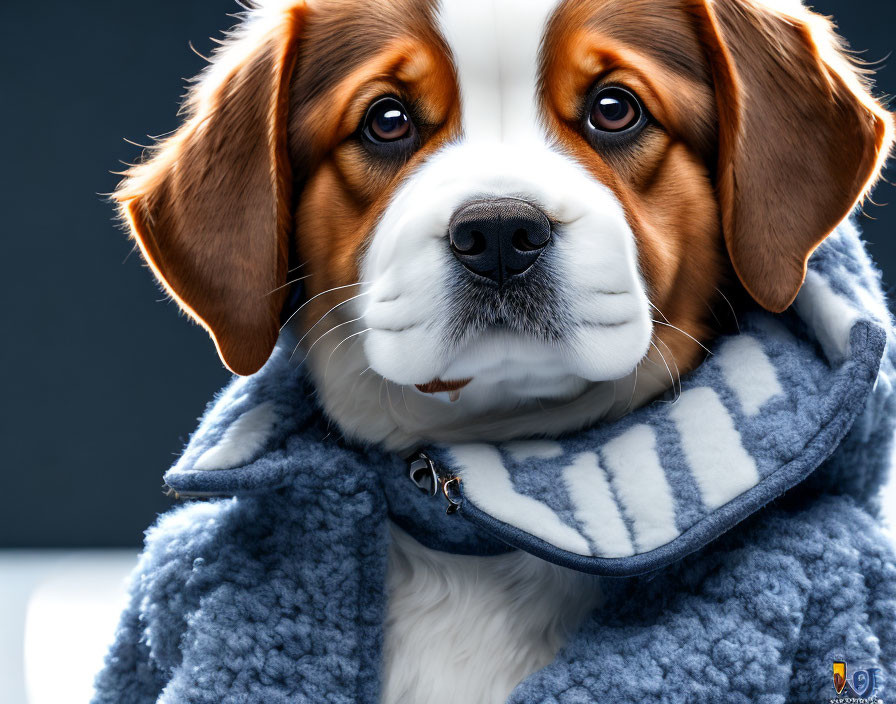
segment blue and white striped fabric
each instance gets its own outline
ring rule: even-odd
[[[703,546],[809,475],[834,451],[865,406],[877,378],[886,343],[889,318],[880,293],[879,282],[854,228],[846,223],[814,253],[804,287],[791,311],[778,316],[755,309],[739,315],[739,333],[716,340],[708,357],[696,371],[683,379],[680,396],[661,399],[618,420],[560,439],[535,439],[498,445],[472,444],[430,448],[426,451],[446,472],[460,476],[461,515],[470,521],[469,531],[458,527],[458,518],[439,518],[441,504],[422,508],[396,458],[342,445],[320,430],[319,414],[305,376],[277,357],[253,378],[235,381],[215,402],[180,460],[165,478],[176,492],[194,496],[249,493],[286,485],[337,453],[354,453],[352,461],[379,472],[395,521],[433,547],[471,553],[495,552],[495,540],[576,569],[607,575],[633,575],[663,566]]]
[[[680,397],[660,400],[612,424],[598,426],[569,438],[490,445],[458,445],[435,450],[436,459],[462,478],[463,513],[510,543],[559,563],[600,574],[625,575],[654,569],[696,550],[807,476],[833,451],[860,412],[874,384],[886,341],[887,311],[871,292],[877,288],[877,275],[853,251],[860,246],[852,226],[844,226],[812,258],[806,282],[792,311],[778,317],[756,309],[740,317],[740,334],[719,339],[702,365],[684,380]]]

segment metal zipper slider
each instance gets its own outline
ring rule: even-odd
[[[447,476],[439,471],[434,461],[423,452],[417,452],[409,458],[408,463],[409,477],[418,489],[430,497],[434,497],[441,491],[448,503],[446,513],[452,516],[460,507],[461,503],[459,486],[461,479],[457,476]]]

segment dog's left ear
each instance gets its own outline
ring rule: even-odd
[[[790,306],[803,283],[808,257],[868,192],[877,180],[892,142],[893,117],[874,100],[857,70],[850,64],[828,20],[805,9],[798,0],[769,0],[692,0],[691,4],[712,68],[719,118],[719,155],[717,183],[725,240],[733,266],[743,286],[760,305],[777,313]]]
[[[287,152],[287,111],[289,88],[298,49],[298,36],[305,10],[304,3],[294,2],[286,9],[259,9],[230,37],[191,91],[186,104],[187,119],[180,129],[153,148],[148,160],[130,169],[115,195],[132,234],[157,277],[186,312],[208,329],[226,366],[238,374],[252,374],[264,364],[278,339],[280,314],[287,291],[285,285],[292,216],[291,205],[293,176]]]

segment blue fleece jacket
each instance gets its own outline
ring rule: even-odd
[[[561,438],[427,448],[409,461],[379,450],[359,447],[340,439],[320,410],[305,374],[278,351],[258,375],[234,381],[213,403],[165,482],[182,498],[200,498],[165,514],[147,534],[146,548],[131,582],[131,600],[97,683],[96,704],[184,703],[377,702],[379,692],[389,519],[432,548],[480,556],[519,548],[566,567],[603,575],[607,602],[586,621],[550,665],[520,683],[509,702],[572,704],[588,702],[822,702],[848,695],[870,699],[896,695],[896,564],[891,544],[879,526],[876,497],[889,468],[896,409],[891,321],[872,265],[853,226],[845,223],[812,257],[806,282],[793,309],[777,317],[755,309],[739,311],[740,333],[719,338],[705,362],[683,381],[680,398],[662,398],[624,418]]]

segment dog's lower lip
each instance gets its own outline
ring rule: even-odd
[[[472,381],[471,377],[463,380],[449,380],[435,379],[424,384],[415,384],[416,388],[423,393],[432,394],[442,392],[455,392],[460,390]]]

